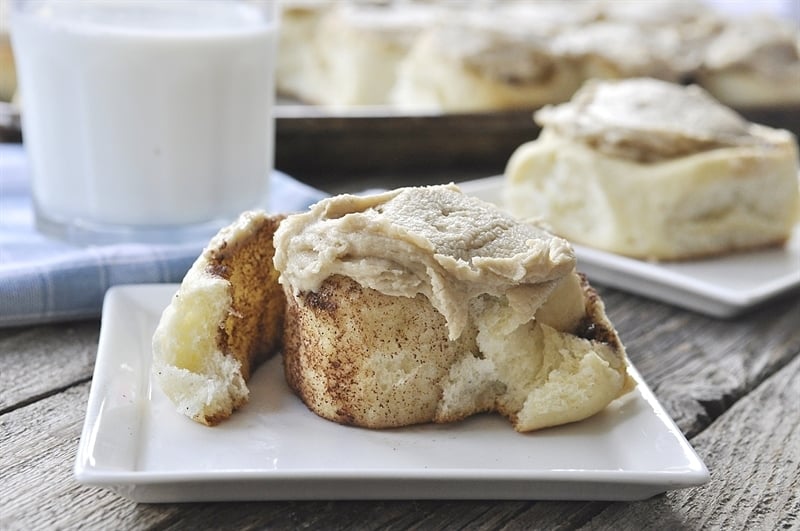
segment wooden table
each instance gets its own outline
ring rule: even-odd
[[[203,529],[207,528],[338,529],[434,529],[449,528],[572,529],[583,528],[644,529],[800,529],[800,296],[795,292],[736,319],[719,320],[604,287],[598,286],[635,366],[709,468],[712,480],[704,486],[674,491],[640,502],[438,501],[335,501],[138,505],[102,489],[81,486],[73,479],[72,470],[90,388],[100,326],[98,320],[0,330],[0,529]],[[396,176],[392,179],[373,178],[344,184],[328,183],[330,192],[405,182]],[[453,177],[440,175],[416,180],[445,181]]]

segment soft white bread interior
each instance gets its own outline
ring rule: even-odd
[[[398,64],[403,60],[420,32],[432,22],[439,9],[434,5],[408,3],[397,6],[390,4],[352,3],[336,2],[335,8],[328,11],[320,21],[313,39],[307,44],[317,59],[317,69],[316,80],[323,84],[316,97],[316,103],[337,109],[361,105],[386,105],[389,99],[389,94],[396,81]]]
[[[279,95],[297,98],[303,101],[317,103],[321,101],[326,85],[322,75],[321,60],[313,43],[317,36],[320,22],[333,7],[335,0],[283,0],[280,4],[281,25],[278,44],[279,52],[276,57],[275,74],[276,91]]]
[[[496,411],[509,418],[516,429],[523,432],[591,417],[632,387],[624,349],[597,295],[575,271],[575,256],[566,242],[449,187],[408,188],[365,198],[340,196],[323,201],[306,213],[288,217],[277,232],[275,261],[287,298],[283,353],[287,382],[313,412],[333,421],[371,428],[388,428],[428,422],[453,422],[477,413]]]
[[[607,317],[601,299],[581,274],[573,273],[562,279],[532,319],[521,325],[511,318],[503,305],[493,300],[484,300],[481,312],[486,318],[478,320],[476,341],[479,355],[464,356],[451,367],[443,384],[443,396],[437,408],[436,421],[447,421],[465,417],[478,411],[498,411],[512,421],[516,430],[524,432],[588,418],[605,408],[609,403],[632,388],[632,382],[627,374],[624,349],[616,332]]]
[[[252,371],[280,347],[285,301],[272,262],[274,250],[272,237],[282,217],[255,211],[243,213],[238,220],[215,235],[187,273],[168,307],[164,310],[153,337],[153,373],[161,388],[181,413],[203,424],[214,425],[226,418],[248,401],[249,392],[246,383]]]
[[[557,234],[573,242],[637,258],[663,260],[684,260],[782,244],[790,237],[800,208],[797,142],[791,133],[749,123],[696,87],[683,87],[650,79],[635,79],[613,82],[589,83],[568,104],[545,108],[535,115],[544,128],[538,138],[517,148],[506,167],[506,205],[517,216],[543,218]]]

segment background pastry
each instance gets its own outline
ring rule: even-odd
[[[536,0],[286,0],[277,79],[278,89],[286,96],[339,109],[367,105],[388,106],[411,112],[478,112],[530,108],[567,101],[586,80],[649,77],[682,83],[699,83],[725,104],[740,107],[798,104],[799,100],[798,30],[773,15],[757,15],[753,8],[735,18],[729,11],[699,0],[574,0],[567,2]]]
[[[396,81],[398,64],[405,57],[419,33],[430,24],[439,9],[425,5],[376,5],[365,3],[337,3],[318,23],[314,37],[309,43],[314,60],[310,67],[319,69],[313,79],[318,88],[314,96],[315,102],[328,107],[339,108],[350,106],[388,104],[389,94]]]
[[[400,109],[424,109],[449,112],[467,112],[537,107],[550,102],[565,101],[581,83],[580,71],[571,61],[558,59],[551,50],[547,34],[527,31],[527,27],[505,24],[499,19],[487,19],[477,16],[464,16],[443,21],[426,31],[415,44],[400,66],[397,84],[391,94],[391,102]]]
[[[280,4],[281,24],[275,70],[276,78],[276,90],[279,95],[292,97],[307,102],[317,102],[321,100],[321,91],[325,88],[321,74],[320,60],[312,43],[318,31],[319,23],[324,16],[334,5],[333,0],[282,0]]]
[[[674,260],[722,254],[739,250],[782,244],[789,238],[797,217],[800,200],[797,183],[798,159],[796,138],[787,131],[752,124],[696,86],[684,87],[649,78],[587,83],[568,104],[546,107],[536,113],[535,119],[543,128],[539,138],[519,147],[511,157],[506,168],[507,205],[515,215],[541,217],[561,236],[578,243],[638,258]]]
[[[697,82],[719,100],[728,105],[743,107],[752,107],[776,105],[800,104],[800,32],[797,28],[771,17],[762,16],[731,19],[726,22],[723,30],[709,43],[704,56],[704,60],[696,75]]]
[[[580,71],[581,83],[590,79],[618,79],[644,76],[678,82],[686,76],[688,69],[682,58],[682,42],[677,31],[670,27],[648,28],[632,24],[612,21],[601,21],[570,28],[562,28],[552,39],[551,44],[554,55],[562,61],[576,64]]]

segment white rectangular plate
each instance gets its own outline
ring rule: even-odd
[[[635,259],[579,245],[573,244],[578,258],[578,268],[593,281],[716,317],[732,317],[772,298],[800,288],[800,225],[797,225],[789,242],[784,247],[736,254],[696,261],[658,263]],[[504,204],[502,175],[458,183],[465,193],[479,197],[502,208]]]
[[[107,488],[138,502],[316,499],[515,499],[624,500],[643,499],[668,490],[699,485],[708,481],[708,470],[633,369],[639,387],[588,421],[526,434],[516,433],[505,419],[494,415],[480,415],[456,424],[419,426],[381,431],[342,426],[315,416],[286,386],[279,356],[257,370],[250,383],[251,401],[231,418],[211,429],[180,415],[151,379],[151,338],[162,311],[178,286],[164,284],[120,286],[110,289],[105,300],[95,372],[74,471],[78,482]]]

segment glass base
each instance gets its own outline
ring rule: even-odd
[[[35,214],[35,222],[37,230],[46,236],[79,246],[107,245],[120,243],[175,244],[200,243],[204,245],[223,227],[231,223],[234,218],[220,218],[196,224],[184,225],[152,225],[136,226],[101,224],[78,219],[66,221],[54,219],[43,214],[37,210]]]

